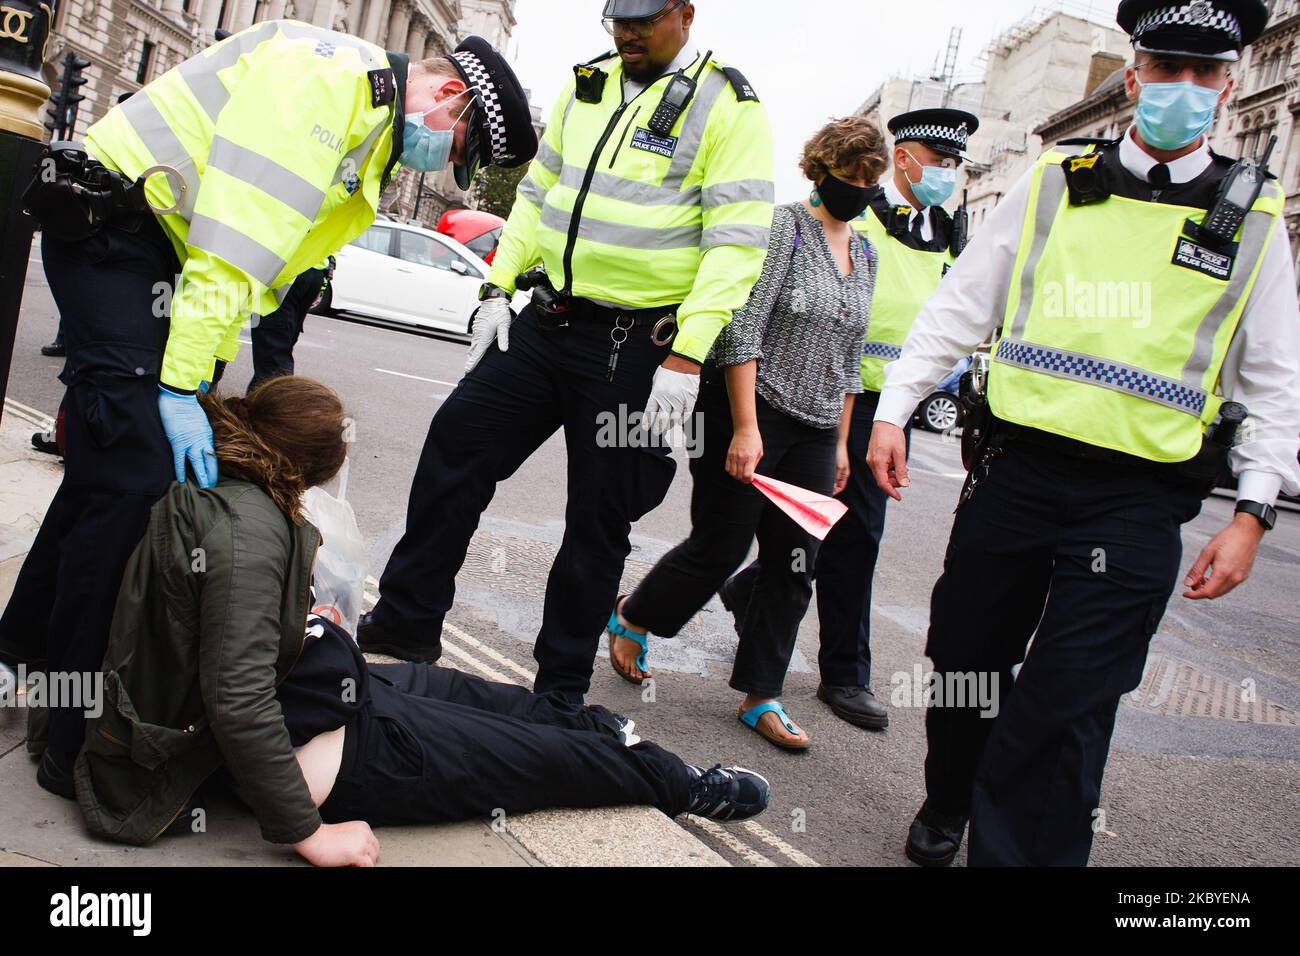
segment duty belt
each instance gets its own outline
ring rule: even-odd
[[[676,315],[681,305],[677,304],[641,309],[607,306],[586,299],[574,297],[569,300],[570,305],[568,317],[578,321],[591,322],[609,326],[620,326],[626,329],[649,326],[653,342],[657,345],[664,345],[671,341],[677,330]]]
[[[1121,465],[1149,470],[1172,468],[1169,463],[1158,462],[1039,430],[1003,421],[998,424],[998,436],[1000,441],[1025,442],[1075,459]]]

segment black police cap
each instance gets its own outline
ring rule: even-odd
[[[1165,53],[1231,61],[1238,60],[1240,51],[1259,37],[1267,24],[1268,11],[1263,0],[1123,0],[1117,14],[1118,25],[1132,37],[1134,48],[1140,52]]]
[[[673,0],[607,0],[603,14],[603,18],[630,19],[642,19],[654,16],[663,11]]]
[[[471,117],[466,138],[466,163],[454,167],[457,184],[466,190],[481,165],[517,167],[530,161],[537,154],[538,142],[526,94],[513,70],[497,50],[483,37],[469,36],[448,57],[467,84],[478,90],[477,107]]]
[[[895,139],[895,144],[911,141],[918,142],[940,153],[962,159],[969,145],[969,136],[978,130],[981,121],[973,114],[961,110],[942,108],[932,108],[913,111],[898,115],[889,121],[888,128]]]

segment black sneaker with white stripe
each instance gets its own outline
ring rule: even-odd
[[[717,765],[708,770],[688,764],[690,778],[690,804],[685,812],[698,816],[725,821],[743,820],[760,814],[767,808],[771,793],[770,784],[764,777],[752,771],[736,766],[727,768]]]

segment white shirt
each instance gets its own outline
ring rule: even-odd
[[[1251,415],[1243,440],[1229,455],[1233,471],[1239,478],[1238,499],[1274,504],[1280,490],[1300,495],[1300,469],[1296,458],[1300,442],[1300,316],[1290,242],[1280,217],[1221,371],[1220,392],[1245,405]],[[904,427],[918,405],[961,357],[971,353],[1001,325],[1026,213],[1031,173],[1021,178],[997,206],[937,290],[921,310],[904,345],[902,358],[889,365],[875,419]],[[1195,178],[1212,161],[1207,146],[1169,164],[1171,182],[1182,183]],[[1120,148],[1120,160],[1129,171],[1144,178],[1156,161],[1132,140],[1131,128]]]
[[[899,207],[910,207],[911,211],[908,224],[909,230],[918,215],[922,217],[922,238],[928,243],[933,237],[933,228],[930,207],[924,207],[919,210],[910,204],[896,184],[895,179],[891,175],[885,182],[883,186],[884,195],[891,205]]]
[[[662,75],[668,75],[679,71],[691,65],[698,58],[698,50],[693,43],[688,42],[664,71]],[[624,73],[623,78],[623,85],[624,103],[628,103],[646,89],[651,84],[634,81]]]

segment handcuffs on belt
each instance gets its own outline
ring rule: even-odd
[[[25,211],[39,222],[43,230],[65,241],[76,241],[92,237],[108,222],[147,212],[163,217],[184,208],[188,187],[180,171],[170,165],[158,164],[147,169],[134,181],[94,160],[79,144],[69,141],[55,141],[49,145],[37,165],[37,173],[22,198]],[[170,207],[153,207],[146,195],[146,182],[157,173],[166,176],[176,202]]]

